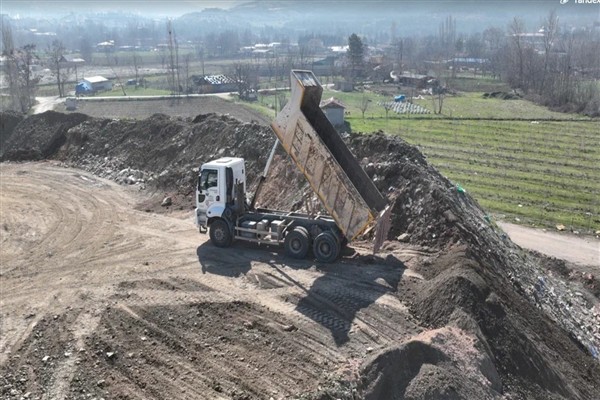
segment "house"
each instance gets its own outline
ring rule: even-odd
[[[400,75],[396,75],[392,73],[390,74],[394,80],[396,82],[401,85],[406,86],[414,87],[420,89],[427,88],[433,78],[429,76],[407,72],[405,72]]]
[[[328,56],[318,60],[313,61],[311,69],[315,75],[331,75],[335,69],[335,65],[336,57],[332,56]]]
[[[68,67],[77,67],[85,64],[85,60],[82,58],[71,55],[64,55],[59,59],[59,64],[60,62],[61,66]]]
[[[85,78],[81,81],[88,87],[91,88],[91,92],[106,91],[112,90],[112,82],[106,78],[99,76],[93,76],[91,77]]]
[[[354,85],[352,81],[340,80],[336,81],[334,81],[334,89],[337,90],[344,92],[352,92],[354,89]]]
[[[321,102],[320,107],[326,116],[333,126],[340,126],[344,124],[344,111],[346,107],[338,100],[333,97],[328,99]]]
[[[193,75],[189,78],[194,87],[195,85],[195,92],[200,93],[220,93],[238,91],[238,85],[235,79],[224,75]]]

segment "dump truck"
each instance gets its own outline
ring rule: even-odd
[[[283,245],[286,255],[295,258],[305,258],[311,249],[316,259],[321,262],[331,262],[338,258],[342,247],[374,225],[376,220],[386,214],[386,201],[333,126],[319,107],[323,89],[312,71],[291,70],[291,98],[272,123],[271,127],[277,138],[269,156],[262,176],[251,202],[247,201],[245,166],[243,158],[226,157],[201,164],[196,193],[196,222],[201,233],[209,232],[211,242],[217,247],[228,247],[236,240],[267,244]],[[291,158],[321,202],[327,213],[314,215],[292,212],[255,208],[255,203],[279,143]]]

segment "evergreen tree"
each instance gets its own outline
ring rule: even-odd
[[[364,46],[362,41],[359,36],[354,33],[348,37],[348,46],[347,55],[350,66],[351,78],[353,80],[358,77],[361,76],[364,68]]]

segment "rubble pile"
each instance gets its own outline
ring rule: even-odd
[[[466,191],[443,176],[430,165],[419,150],[400,139],[379,133],[370,134],[350,134],[346,141],[378,188],[393,203],[392,226],[388,239],[424,248],[431,254],[417,269],[425,278],[420,291],[412,298],[404,298],[404,293],[397,294],[424,326],[438,330],[454,326],[470,333],[485,360],[494,364],[477,374],[497,373],[501,378],[488,380],[488,386],[478,388],[476,381],[461,379],[461,363],[443,355],[436,346],[419,340],[380,353],[363,366],[361,379],[367,398],[393,398],[398,391],[437,398],[429,389],[443,381],[462,386],[454,398],[493,398],[510,392],[518,398],[558,399],[563,398],[587,399],[597,395],[594,388],[600,386],[600,307],[596,298],[563,278],[547,265],[547,261],[514,245]],[[78,114],[64,115],[52,111],[21,120],[7,135],[0,156],[1,160],[35,160],[45,158],[57,159],[122,183],[193,194],[199,164],[223,156],[245,157],[251,191],[261,172],[275,138],[269,128],[214,114],[199,115],[193,119],[175,118],[157,114],[143,121],[99,119]],[[282,209],[311,209],[316,200],[302,176],[280,149],[259,204]],[[407,381],[400,389],[397,385],[379,386],[373,380],[385,382],[386,370],[377,360],[386,360],[403,366]],[[416,371],[403,357],[428,365],[431,371]]]

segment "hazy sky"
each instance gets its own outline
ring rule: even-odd
[[[12,18],[18,14],[22,16],[38,16],[46,14],[67,14],[72,12],[126,11],[147,15],[159,15],[178,16],[184,13],[198,11],[209,7],[229,8],[243,2],[239,0],[175,0],[171,1],[163,0],[36,0],[32,1],[16,0],[0,0],[1,13],[9,14]]]
[[[22,16],[60,16],[74,12],[96,12],[125,11],[146,16],[167,16],[176,17],[186,13],[200,11],[205,8],[217,7],[227,9],[243,3],[247,3],[252,0],[102,0],[0,0],[0,11],[13,17]],[[581,2],[597,0],[429,0],[378,0],[379,5],[389,3],[390,9],[399,10],[404,5],[410,8],[431,8],[437,4],[446,10],[449,5],[464,8],[466,3],[468,9],[475,11],[479,9],[503,11],[520,9],[524,7],[530,10],[538,7],[546,9],[550,7],[563,11],[568,9],[573,12],[600,17],[600,3],[592,4],[585,4]],[[369,10],[369,0],[295,0],[294,3],[316,8],[322,5],[332,6],[338,6],[342,9],[351,4],[353,9],[364,7]],[[275,1],[259,0],[255,2],[275,3]],[[280,4],[288,1],[279,0]]]

